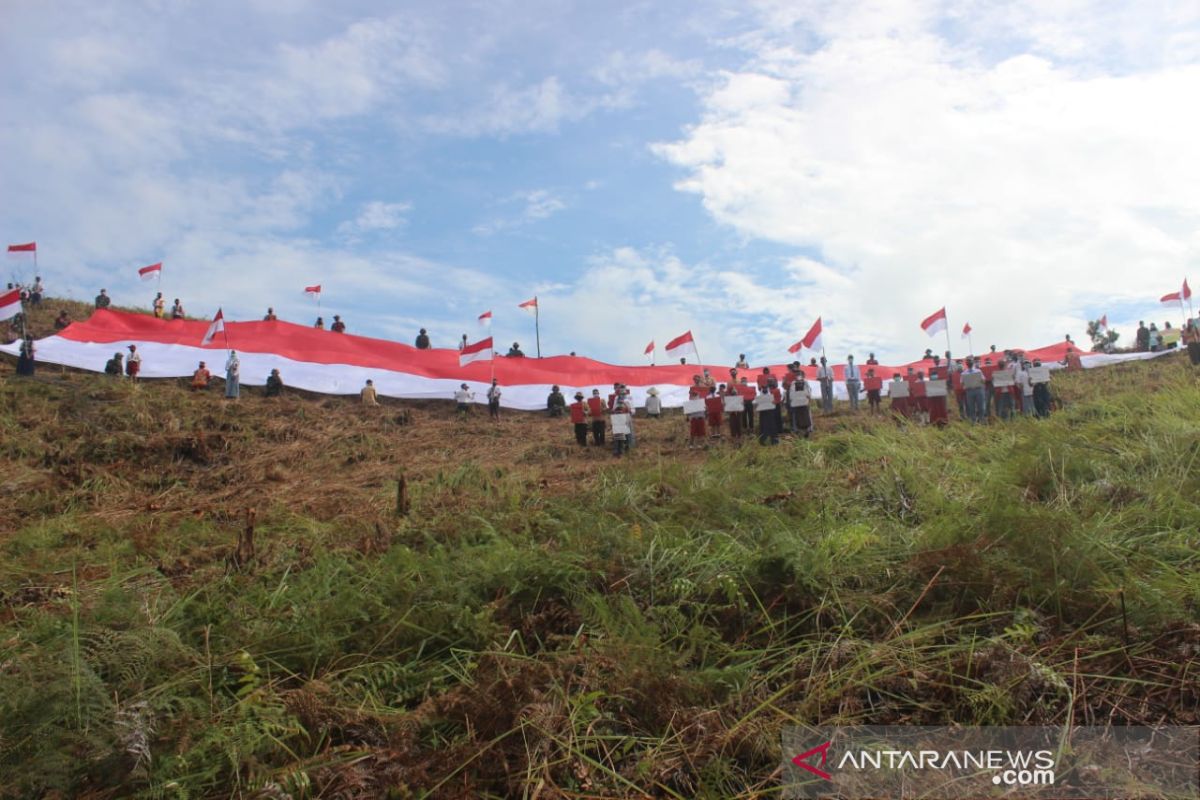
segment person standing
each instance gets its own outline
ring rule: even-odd
[[[747,378],[742,376],[736,388],[743,401],[743,427],[748,432],[753,433],[754,429],[754,419],[755,415],[754,411],[755,387],[750,385]]]
[[[859,407],[859,393],[861,386],[861,372],[859,367],[855,364],[853,354],[847,356],[847,363],[844,369],[844,375],[850,407],[852,411],[857,411]]]
[[[27,335],[22,341],[18,350],[18,358],[16,368],[16,374],[25,377],[32,377],[35,373],[35,347],[33,339]]]
[[[949,364],[943,366],[935,365],[930,371],[929,381],[941,381],[940,389],[943,393],[939,395],[930,395],[928,385],[926,389],[926,399],[930,423],[938,427],[945,427],[948,423],[948,409],[947,395],[949,384],[947,377],[949,369]]]
[[[584,400],[584,394],[581,392],[577,392],[574,397],[575,402],[571,403],[568,408],[576,440],[581,447],[586,447],[588,430],[587,421],[587,409]]]
[[[163,319],[165,315],[165,301],[161,292],[158,292],[153,302],[153,316],[159,319]]]
[[[1147,352],[1150,348],[1150,331],[1145,325],[1144,321],[1139,321],[1135,336],[1136,349],[1140,352]]]
[[[487,394],[489,417],[495,421],[499,421],[499,415],[502,392],[498,384],[497,379],[493,378]]]
[[[1031,375],[1031,381],[1033,385],[1033,398],[1036,417],[1041,418],[1049,417],[1051,412],[1051,398],[1049,388],[1048,372],[1046,375]],[[1042,364],[1038,358],[1033,361],[1033,369],[1040,371]]]
[[[1004,359],[1001,359],[993,375],[993,386],[995,409],[995,413],[997,417],[1003,420],[1009,420],[1012,415],[1012,399],[1011,387],[1007,386],[995,386],[995,375],[998,373],[1004,373],[1009,371],[1008,367]]]
[[[126,374],[132,381],[136,382],[140,372],[142,360],[140,355],[137,351],[136,345],[132,344],[128,346],[130,352],[126,360]]]
[[[967,416],[973,424],[979,424],[985,422],[986,388],[983,382],[984,374],[977,366],[977,361],[973,359],[968,359],[966,368],[962,373],[965,391]],[[976,376],[969,380],[967,376]],[[970,385],[978,382],[978,385]]]
[[[185,319],[185,312],[183,307],[179,298],[175,298],[171,314],[171,319],[176,320]]]
[[[1033,396],[1033,386],[1029,375],[1030,362],[1022,361],[1015,377],[1015,384],[1018,391],[1022,416],[1033,417],[1035,410]]]
[[[802,433],[805,438],[809,438],[813,427],[811,412],[811,391],[802,372],[793,379],[788,391],[788,404],[790,427],[792,433]]]
[[[588,414],[591,420],[591,426],[593,445],[602,447],[605,443],[605,425],[604,416],[606,409],[604,400],[600,395],[599,389],[593,389],[592,396],[587,400]]]
[[[743,433],[743,421],[744,413],[743,404],[738,387],[734,382],[722,387],[722,406],[729,425],[731,440],[741,440]],[[728,398],[735,398],[736,409],[731,411],[726,403]]]
[[[739,356],[736,365],[735,365],[737,369],[749,369],[749,367],[745,354],[739,354]]]
[[[325,330],[325,325],[323,317],[318,316],[314,324],[314,328],[318,330]]]
[[[31,306],[36,307],[40,306],[45,290],[44,285],[40,276],[36,276],[35,281],[30,290],[29,299]]]
[[[225,366],[226,378],[225,397],[228,399],[238,399],[240,396],[240,361],[235,350],[231,350]]]
[[[710,438],[717,439],[721,438],[721,429],[724,416],[723,399],[724,384],[718,389],[711,386],[707,387],[708,393],[705,399],[706,420]]]
[[[909,412],[908,408],[909,399],[907,395],[903,396],[897,396],[896,386],[904,387],[904,391],[907,391],[908,383],[899,372],[894,373],[889,392],[890,400],[890,411],[899,423],[901,418],[907,417]]]
[[[111,304],[111,299],[107,294],[106,289],[102,288],[95,299],[95,309],[107,309]]]
[[[267,321],[269,322],[278,320],[273,308],[274,307],[269,307],[265,315],[264,316],[263,321]]]
[[[822,411],[827,414],[832,412],[833,408],[833,394],[834,372],[833,368],[828,365],[826,359],[823,355],[820,359],[820,365],[817,371],[817,377],[820,387]]]
[[[882,382],[882,378],[876,375],[874,367],[868,367],[866,376],[863,382],[867,395],[870,412],[874,415],[880,414]]]
[[[339,315],[334,315],[332,324],[330,327],[331,332],[341,333],[345,333],[346,329],[346,325],[341,319]]]
[[[430,339],[425,328],[421,328],[415,340],[415,347],[422,350],[431,349],[431,344]]]
[[[559,385],[554,385],[547,399],[547,412],[550,417],[563,417],[566,407],[565,396],[561,393]]]
[[[774,445],[779,443],[779,432],[776,427],[777,413],[777,402],[769,387],[764,386],[759,394],[755,397],[754,408],[758,415],[758,438],[761,445],[770,444]]]
[[[613,407],[611,416],[613,452],[614,457],[618,457],[629,452],[630,440],[632,433],[632,415],[625,397],[622,393],[617,399]],[[628,424],[628,429],[617,425],[622,422]]]
[[[1196,318],[1192,318],[1185,323],[1181,341],[1187,350],[1190,362],[1194,366],[1200,365],[1200,319]]]
[[[647,397],[645,403],[645,408],[647,415],[652,418],[658,418],[661,414],[662,406],[660,397],[656,388],[652,387],[647,392]]]
[[[463,351],[468,344],[468,334],[464,333],[458,345],[458,350]]]
[[[456,404],[456,413],[460,415],[465,415],[470,413],[470,403],[473,402],[473,393],[471,392],[467,383],[462,383],[459,389],[455,392],[454,397]]]

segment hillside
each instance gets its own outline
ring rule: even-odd
[[[293,797],[755,797],[776,795],[781,726],[805,723],[980,724],[1200,722],[1200,532],[1200,383],[1184,358],[1166,359],[1055,377],[1065,409],[1048,420],[931,430],[841,413],[819,419],[813,440],[688,451],[681,417],[639,422],[637,448],[628,460],[574,446],[568,423],[513,412],[493,426],[482,413],[458,421],[449,404],[392,402],[367,410],[349,398],[197,395],[174,381],[127,383],[48,366],[32,380],[15,380],[10,358],[0,365],[0,796]],[[60,305],[53,300],[31,323],[41,335]],[[397,480],[404,476],[407,508],[397,509]]]

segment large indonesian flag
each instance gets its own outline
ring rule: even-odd
[[[686,357],[688,355],[697,355],[697,352],[691,330],[669,341],[665,347],[665,351],[668,358]]]
[[[459,352],[459,363],[460,367],[464,367],[474,362],[493,359],[493,338],[490,336],[478,342],[466,345]]]
[[[803,349],[814,351],[820,351],[823,347],[823,336],[822,319],[819,317],[803,338],[792,345],[788,348],[788,352],[794,354]]]
[[[22,306],[20,294],[20,290],[14,289],[0,295],[0,320],[5,320],[14,317],[22,311]]]
[[[945,306],[938,311],[926,318],[921,323],[921,327],[930,337],[945,330],[947,326],[947,320]]]
[[[219,308],[213,320],[205,334],[201,342],[202,346],[206,346],[212,342],[217,333],[223,333],[225,329],[222,310]]]
[[[161,276],[162,266],[162,262],[160,262],[138,269],[138,274],[141,280],[146,281],[157,279]]]
[[[677,363],[662,365],[615,365],[583,357],[557,356],[542,358],[483,358],[461,366],[457,349],[418,349],[408,344],[349,334],[332,336],[327,332],[285,321],[222,322],[229,339],[237,343],[241,365],[241,382],[248,386],[262,386],[272,369],[278,368],[287,386],[306,391],[337,395],[357,395],[365,381],[371,378],[380,394],[396,398],[450,400],[463,381],[482,399],[493,373],[504,388],[501,404],[511,409],[544,410],[550,387],[557,384],[567,396],[620,382],[630,387],[635,407],[644,403],[648,389],[655,387],[665,407],[680,407],[687,399],[695,368]],[[191,376],[198,360],[213,360],[214,352],[227,349],[221,336],[206,345],[199,344],[211,326],[210,320],[179,320],[167,325],[149,315],[97,309],[90,317],[36,343],[39,361],[101,372],[114,351],[135,343],[144,357],[141,378],[174,378]],[[1173,351],[1154,353],[1082,354],[1082,365],[1089,368],[1128,360],[1154,358]],[[1044,348],[1026,350],[1027,355],[1053,367],[1064,359],[1068,343],[1059,342]],[[846,398],[841,366],[835,366],[835,396]],[[906,373],[908,364],[875,367],[879,374]],[[16,356],[20,343],[0,344],[0,351]],[[766,364],[778,375],[787,370],[783,364]],[[815,368],[803,368],[808,378],[815,379]],[[12,307],[11,293],[5,293],[5,308]],[[913,361],[914,368],[926,369],[928,364]]]

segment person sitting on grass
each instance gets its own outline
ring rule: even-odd
[[[456,404],[456,412],[461,415],[470,413],[470,404],[473,402],[474,394],[470,391],[468,383],[462,383],[459,388],[455,393],[454,397]]]
[[[366,406],[378,406],[377,393],[375,388],[371,379],[367,379],[365,384],[360,393],[361,403]]]
[[[563,417],[566,406],[565,398],[558,385],[554,385],[547,399],[547,410],[550,417]]]
[[[208,370],[204,361],[200,361],[197,369],[194,371],[191,382],[191,388],[193,391],[198,390],[204,390],[208,388],[211,377],[210,371]]]
[[[269,397],[276,397],[281,396],[284,385],[278,368],[273,368],[266,380],[264,396]]]
[[[117,351],[106,363],[104,371],[108,375],[119,377],[123,375],[124,370],[123,359],[123,354]]]
[[[69,326],[71,322],[68,312],[66,309],[61,310],[54,322],[54,326],[55,330],[62,330]]]

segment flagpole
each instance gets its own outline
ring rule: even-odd
[[[968,340],[968,344],[970,352],[973,356],[973,341],[969,332],[967,335]]]
[[[537,357],[541,359],[540,346],[540,307],[537,301],[537,297],[536,294],[534,298],[535,318],[535,334],[537,353]]]
[[[947,359],[951,358],[952,350],[951,343],[949,335],[949,329],[948,316],[946,320],[945,330],[947,345]]]

